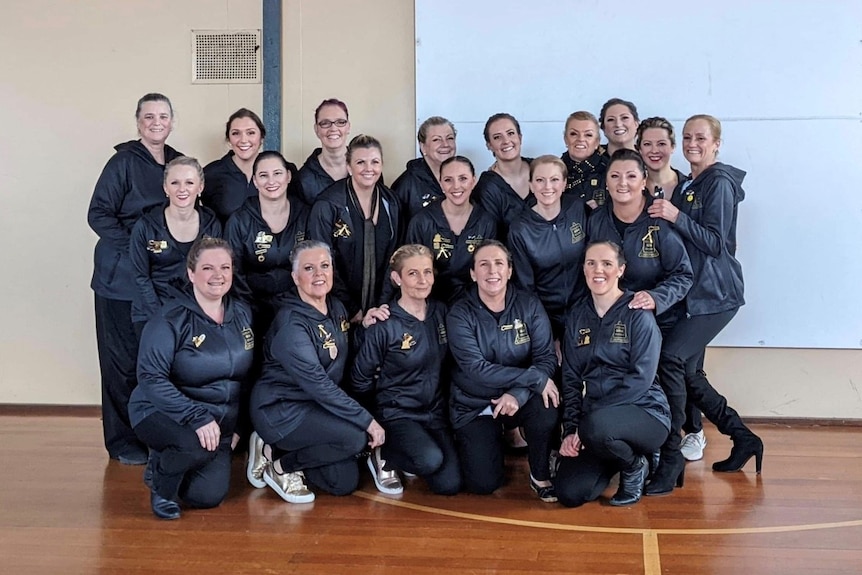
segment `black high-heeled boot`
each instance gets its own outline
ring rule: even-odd
[[[760,475],[762,468],[762,461],[764,448],[762,440],[758,436],[748,430],[746,434],[733,438],[733,445],[730,455],[727,459],[713,463],[713,470],[720,472],[736,472],[741,470],[752,457],[755,457],[756,467],[756,473]]]
[[[657,450],[651,454],[648,461],[649,469],[647,479],[650,480],[654,477],[659,467],[660,463],[660,459],[661,451]]]
[[[644,486],[649,468],[646,458],[640,454],[631,467],[620,472],[619,486],[617,491],[614,496],[610,499],[609,504],[613,506],[627,506],[636,503],[640,500],[643,493]]]
[[[646,487],[645,494],[649,496],[664,495],[671,493],[675,487],[682,487],[684,484],[685,460],[680,450],[668,451],[663,450],[661,454],[660,463],[658,469],[649,483]]]

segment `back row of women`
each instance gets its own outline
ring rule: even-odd
[[[677,138],[669,121],[656,117],[640,121],[634,104],[614,98],[604,105],[598,120],[586,111],[574,112],[565,123],[563,156],[521,157],[521,127],[511,114],[494,114],[483,133],[496,162],[477,179],[471,160],[456,154],[456,128],[444,118],[430,117],[418,130],[421,154],[389,188],[383,184],[383,148],[374,137],[360,135],[347,142],[350,126],[346,104],[327,99],[315,111],[314,129],[321,143],[299,170],[276,152],[262,151],[266,128],[255,113],[241,108],[228,119],[225,132],[231,151],[205,168],[166,145],[174,112],[165,95],[147,94],[136,110],[140,140],[120,144],[99,179],[89,208],[89,224],[98,233],[93,281],[102,383],[105,442],[110,456],[128,464],[145,464],[154,514],[167,519],[180,516],[179,501],[198,507],[216,506],[227,494],[230,452],[250,434],[248,479],[257,488],[269,484],[284,500],[299,503],[315,498],[308,485],[337,495],[352,492],[358,484],[357,456],[370,447],[367,464],[380,491],[401,493],[401,473],[420,475],[435,493],[491,493],[503,483],[503,430],[521,429],[527,444],[531,488],[544,500],[575,506],[597,498],[617,472],[621,484],[611,504],[628,505],[647,495],[667,494],[684,482],[683,427],[690,460],[702,457],[701,411],[734,441],[730,457],[713,465],[716,471],[737,471],[753,456],[760,472],[763,445],[708,382],[702,368],[705,347],[744,304],[741,267],[735,258],[737,205],[743,198],[742,171],[717,161],[722,126],[711,115],[692,116],[683,127],[683,152],[692,169],[689,177],[669,166]],[[600,145],[600,129],[608,136],[608,150]]]

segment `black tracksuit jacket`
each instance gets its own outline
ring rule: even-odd
[[[234,151],[229,151],[225,156],[208,164],[204,167],[205,185],[201,199],[202,203],[213,211],[224,226],[232,214],[240,208],[248,197],[257,196],[258,191],[252,180],[247,180],[246,176],[233,160]]]
[[[444,197],[442,187],[426,162],[422,157],[408,161],[404,172],[393,182],[391,189],[399,201],[405,221],[411,219],[424,208],[434,202],[441,201]]]
[[[567,168],[568,175],[565,193],[577,197],[584,203],[594,199],[599,206],[605,205],[607,199],[606,182],[606,173],[609,162],[609,158],[606,154],[603,146],[599,146],[595,152],[588,158],[580,162],[576,162],[569,155],[567,151],[560,156]]]
[[[315,148],[299,170],[297,180],[299,184],[298,196],[309,208],[313,205],[319,195],[330,186],[336,182],[324,169],[320,163],[319,157],[322,152],[322,148]]]
[[[514,189],[507,183],[503,177],[493,170],[487,170],[481,174],[473,192],[473,201],[477,203],[490,215],[496,220],[498,228],[498,238],[505,239],[510,225],[516,220],[521,211],[536,205],[536,199],[532,191],[528,192],[527,197],[522,199]],[[521,158],[528,162],[532,162],[532,158]]]

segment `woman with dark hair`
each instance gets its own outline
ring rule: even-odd
[[[469,492],[488,495],[501,486],[505,478],[503,433],[505,428],[522,427],[527,444],[530,473],[529,484],[543,502],[555,502],[556,498],[551,481],[549,463],[552,439],[558,428],[559,392],[552,378],[557,365],[553,349],[550,323],[538,298],[507,285],[512,273],[511,256],[503,244],[495,240],[486,240],[475,251],[471,275],[477,286],[452,306],[447,318],[447,329],[451,351],[455,361],[450,402],[450,418],[454,428],[464,487]]]
[[[401,493],[403,488],[397,470],[419,476],[427,482],[433,493],[453,496],[459,491],[461,480],[457,454],[445,414],[447,385],[441,378],[448,350],[448,342],[445,323],[445,306],[429,297],[435,280],[432,253],[425,245],[409,244],[397,249],[390,260],[391,279],[400,289],[401,298],[391,303],[388,320],[375,322],[364,331],[352,371],[352,387],[358,397],[367,399],[366,403],[385,429],[387,440],[385,444],[374,449],[368,459],[368,465],[378,490],[390,494]]]
[[[181,292],[147,323],[143,331],[137,369],[139,384],[131,394],[129,412],[135,434],[150,448],[150,460],[145,478],[151,489],[152,512],[161,519],[177,519],[181,513],[179,502],[198,508],[216,507],[226,497],[229,487],[232,443],[236,441],[234,432],[238,416],[240,387],[251,365],[254,343],[250,310],[245,303],[229,296],[232,280],[232,252],[224,239],[200,238],[190,249],[187,261],[187,272],[192,288]]]
[[[476,183],[475,170],[471,161],[463,156],[453,156],[443,162],[440,169],[441,183],[445,199],[432,203],[411,219],[407,233],[406,242],[425,245],[431,250],[434,258],[436,275],[431,295],[439,301],[451,303],[461,296],[470,282],[470,269],[472,265],[472,255],[476,248],[484,239],[496,239],[496,223],[482,208],[471,203],[471,196]]]
[[[314,131],[322,146],[314,149],[300,169],[298,175],[300,189],[300,198],[310,208],[321,193],[332,184],[348,176],[346,155],[350,126],[348,109],[345,103],[335,98],[325,99],[315,110],[314,119]]]
[[[170,284],[185,277],[187,255],[193,243],[203,237],[220,237],[222,230],[220,223],[213,212],[207,208],[196,204],[204,185],[203,173],[199,162],[194,158],[179,156],[168,163],[165,170],[163,188],[168,199],[168,205],[155,207],[143,215],[134,226],[130,244],[130,256],[134,269],[137,288],[132,306],[132,318],[136,332],[139,336],[145,323],[158,312],[172,290]]]
[[[115,145],[116,153],[106,164],[95,187],[88,211],[88,224],[99,237],[94,254],[94,270],[91,287],[95,293],[96,334],[101,375],[102,407],[102,421],[105,445],[110,457],[125,464],[142,465],[147,462],[147,451],[132,431],[128,416],[129,396],[136,385],[137,339],[131,317],[131,304],[137,289],[130,259],[128,255],[132,229],[143,213],[164,202],[163,182],[165,165],[181,154],[165,143],[172,130],[173,108],[167,96],[150,92],[138,100],[135,116],[140,139]]]
[[[656,199],[648,209],[650,216],[667,221],[684,240],[694,273],[694,283],[685,300],[685,311],[664,341],[658,375],[667,392],[673,418],[670,437],[662,449],[659,469],[647,488],[648,496],[669,493],[684,470],[684,459],[680,451],[680,434],[686,397],[724,434],[732,437],[733,445],[729,458],[712,464],[715,471],[739,471],[753,456],[756,461],[756,472],[761,473],[763,446],[762,440],[745,426],[738,414],[712,386],[703,373],[697,369],[697,363],[707,344],[730,322],[744,302],[742,267],[735,257],[738,204],[745,198],[742,183],[745,172],[716,160],[721,141],[721,125],[717,119],[708,115],[694,115],[686,121],[683,131],[683,152],[691,167],[692,178],[680,192],[680,208],[667,199]]]
[[[266,132],[265,126],[257,114],[247,108],[241,108],[229,116],[225,129],[225,138],[231,148],[223,157],[208,164],[203,170],[207,182],[206,191],[202,198],[204,204],[215,212],[224,225],[230,216],[239,209],[247,198],[257,195],[258,191],[253,182],[253,166],[262,148]]]
[[[309,238],[327,243],[332,249],[335,266],[335,283],[332,294],[344,303],[350,315],[350,323],[358,323],[370,309],[388,302],[391,289],[387,271],[389,258],[401,242],[401,223],[399,205],[391,191],[380,182],[383,166],[382,146],[377,139],[366,135],[359,135],[352,139],[347,150],[349,177],[335,183],[319,196],[310,213],[308,226]]]
[[[347,495],[356,489],[359,479],[357,456],[367,445],[373,449],[384,443],[385,432],[368,411],[345,393],[341,386],[348,355],[348,315],[342,303],[330,296],[334,267],[329,246],[322,242],[305,241],[296,245],[291,258],[293,278],[298,288],[297,295],[286,298],[266,339],[263,374],[252,390],[251,413],[256,433],[252,434],[247,473],[249,481],[258,488],[268,485],[284,500],[291,503],[309,503],[316,497],[304,482],[334,495]]]
[[[568,315],[563,356],[563,438],[560,450],[560,462],[554,482],[559,501],[567,507],[575,507],[598,498],[616,473],[620,473],[619,488],[609,503],[615,506],[636,504],[642,496],[648,470],[647,456],[657,450],[667,437],[670,421],[668,404],[655,378],[660,353],[661,337],[652,312],[631,307],[633,293],[620,288],[619,281],[626,271],[625,258],[619,246],[612,242],[602,241],[590,244],[586,251],[584,272],[590,295],[579,303]]]
[[[601,109],[599,120],[600,125],[607,139],[607,155],[612,156],[618,149],[635,149],[635,141],[639,118],[636,106],[632,102],[617,98],[612,98],[605,102]]]
[[[456,131],[453,124],[445,118],[438,116],[431,116],[420,125],[417,136],[422,157],[411,160],[407,163],[405,172],[400,175],[392,185],[392,190],[400,201],[405,220],[409,220],[432,202],[442,199],[444,195],[440,181],[440,169],[442,162],[456,155]]]
[[[510,225],[524,208],[535,204],[535,198],[530,191],[529,176],[531,158],[521,157],[522,134],[519,122],[509,113],[498,113],[491,116],[486,122],[483,133],[487,148],[493,154],[495,161],[490,168],[481,174],[475,190],[476,200],[482,208],[496,220],[498,227],[498,237],[505,238]]]
[[[561,157],[567,169],[566,194],[575,195],[591,209],[605,203],[605,176],[608,160],[604,147],[600,145],[600,132],[598,120],[588,111],[576,111],[567,118],[564,131],[564,142],[567,148]]]

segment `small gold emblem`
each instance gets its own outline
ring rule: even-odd
[[[449,259],[454,248],[454,246],[449,238],[444,238],[437,232],[432,239],[432,247],[435,252],[435,259]]]
[[[254,347],[254,335],[252,329],[249,327],[245,327],[241,333],[243,337],[244,341],[244,350],[252,350]]]
[[[656,250],[654,232],[658,232],[660,230],[660,226],[649,226],[647,234],[642,239],[642,248],[638,255],[639,258],[648,258],[646,259],[658,258],[660,253]]]
[[[205,340],[206,338],[206,334],[202,334],[197,336],[193,336],[192,339],[193,343],[196,348],[199,348]]]
[[[334,227],[333,236],[335,238],[349,238],[352,234],[348,224],[339,218],[336,222]]]
[[[318,324],[319,337],[323,339],[322,349],[329,351],[329,355],[332,360],[336,359],[338,352],[336,343],[331,332],[328,332],[325,328],[323,324]]]
[[[467,252],[472,254],[475,250],[478,245],[484,240],[483,236],[479,235],[472,235],[467,238],[466,242],[467,246]]]
[[[257,233],[254,241],[255,247],[255,253],[259,262],[264,262],[268,251],[272,246],[273,236],[265,231],[262,230]]]
[[[629,343],[627,332],[627,326],[620,321],[615,324],[613,331],[610,341],[612,343]]]
[[[441,322],[437,327],[438,335],[438,344],[444,344],[448,343],[448,337],[446,328],[445,324]]]
[[[408,333],[403,333],[400,349],[403,350],[409,350],[416,345],[416,341],[412,335]]]
[[[515,332],[514,345],[521,345],[530,342],[530,336],[525,323],[519,319],[515,319],[513,325]]]
[[[581,225],[577,222],[573,222],[569,229],[571,233],[571,243],[574,244],[578,243],[584,240],[585,236]]]
[[[160,254],[164,251],[168,249],[168,242],[164,240],[149,240],[147,246],[147,250],[155,254]]]
[[[590,328],[583,328],[578,331],[577,347],[589,345],[591,340],[590,336],[591,332]]]

